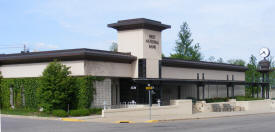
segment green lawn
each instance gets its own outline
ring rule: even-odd
[[[31,109],[1,109],[1,113],[0,111],[1,114],[16,115],[32,116],[36,116],[47,117],[51,116],[50,114],[43,112],[38,112],[37,110]]]

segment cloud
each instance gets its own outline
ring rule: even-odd
[[[106,24],[114,22],[118,20],[139,17],[144,17],[160,21],[167,24],[171,24],[172,28],[163,32],[163,52],[168,55],[173,52],[174,45],[180,25],[183,21],[187,21],[193,34],[194,41],[200,43],[202,51],[206,58],[210,56],[221,57],[225,59],[241,58],[246,60],[250,54],[258,55],[258,49],[264,46],[275,50],[274,44],[275,42],[274,36],[275,32],[275,18],[273,17],[275,13],[275,4],[274,0],[232,0],[228,1],[214,0],[162,0],[141,0],[137,1],[121,0],[112,1],[102,0],[98,1],[88,0],[47,0],[49,1],[40,2],[33,7],[29,13],[38,15],[56,22],[63,29],[67,32],[74,33],[69,39],[67,36],[61,38],[60,46],[63,42],[63,48],[83,46],[102,49],[108,49],[111,42],[108,40],[116,40],[116,31],[106,28]],[[56,48],[56,46],[47,46],[40,44],[41,48]]]

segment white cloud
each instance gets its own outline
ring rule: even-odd
[[[77,33],[79,37],[74,37],[76,44],[71,44],[70,47],[84,46],[89,47],[103,49],[108,49],[111,43],[109,40],[116,39],[116,31],[106,28],[106,24],[116,21],[120,19],[125,19],[139,17],[145,17],[161,21],[172,25],[172,29],[164,31],[163,36],[163,50],[166,55],[172,52],[179,28],[183,21],[187,21],[192,31],[195,42],[199,42],[206,59],[210,56],[221,57],[226,59],[237,58],[247,59],[250,54],[257,54],[260,47],[265,46],[275,50],[274,44],[275,42],[274,36],[275,32],[275,21],[274,17],[275,11],[275,4],[274,0],[232,0],[228,1],[214,0],[143,0],[136,1],[122,0],[111,1],[103,0],[99,1],[89,0],[51,0],[40,3],[32,9],[31,13],[37,14],[49,18],[57,23],[67,31]],[[41,48],[59,48],[53,45],[39,44]],[[68,47],[64,43],[63,48]],[[84,43],[78,44],[82,41]]]

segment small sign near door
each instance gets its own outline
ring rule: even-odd
[[[131,90],[135,90],[136,88],[136,86],[131,86]]]

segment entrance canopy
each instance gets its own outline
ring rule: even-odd
[[[229,93],[231,93],[231,97],[234,97],[235,95],[235,85],[242,85],[253,86],[252,89],[252,95],[254,98],[254,93],[256,90],[257,96],[258,98],[259,96],[259,86],[262,87],[262,97],[265,98],[264,93],[266,92],[266,97],[269,98],[269,90],[267,87],[269,85],[269,82],[248,82],[244,81],[228,80],[214,80],[194,79],[178,79],[158,78],[135,78],[137,79],[133,79],[134,83],[138,85],[148,85],[146,84],[155,85],[159,91],[163,91],[162,90],[162,85],[175,85],[179,87],[179,86],[184,84],[189,85],[191,84],[196,85],[197,93],[196,97],[198,100],[201,99],[205,99],[205,85],[225,85],[226,87],[226,91],[227,97],[230,97]],[[162,96],[161,92],[159,93],[160,98],[162,98]],[[257,87],[257,91],[255,88],[255,91],[253,87]],[[266,86],[266,88],[265,92],[263,91]],[[231,89],[231,92],[229,92],[229,89]],[[200,98],[201,96],[202,93],[202,98]]]

